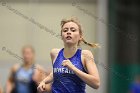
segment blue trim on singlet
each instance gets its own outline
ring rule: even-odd
[[[53,65],[53,74],[54,80],[52,86],[52,93],[85,93],[85,89],[86,85],[84,81],[79,78],[74,72],[70,70],[67,67],[63,67],[62,64],[63,60],[66,60],[66,58],[65,58],[63,53],[64,49],[64,48],[60,50],[58,55]],[[86,72],[83,66],[81,58],[81,51],[82,51],[81,49],[77,49],[76,53],[70,58],[68,58],[72,63],[75,67],[82,71],[86,73]]]

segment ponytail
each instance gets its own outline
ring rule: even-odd
[[[100,48],[99,44],[91,43],[89,43],[85,40],[84,39],[83,37],[81,41],[85,43],[83,44],[85,44],[91,47],[96,48]]]

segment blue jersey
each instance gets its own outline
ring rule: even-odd
[[[63,53],[64,49],[65,48],[61,49],[53,65],[53,76],[54,80],[52,86],[52,93],[85,93],[85,89],[86,85],[85,82],[80,79],[74,72],[70,70],[66,67],[63,67],[62,64],[63,60],[66,60],[66,58],[65,58]],[[83,66],[81,59],[81,49],[77,49],[76,53],[70,58],[68,58],[76,68],[86,73],[86,72]]]
[[[132,85],[131,83],[130,91],[133,93],[140,93],[140,83],[133,83]]]
[[[14,78],[15,82],[15,93],[36,93],[37,92],[36,89],[37,87],[35,83],[32,79],[33,71],[33,69],[31,68],[27,70],[26,70],[22,67],[20,67],[15,74],[15,78],[14,76],[15,80]]]

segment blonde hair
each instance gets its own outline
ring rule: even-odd
[[[31,49],[32,53],[35,53],[35,50],[33,46],[29,45],[26,45],[22,47],[22,54],[26,48],[27,48]]]
[[[81,25],[77,18],[71,18],[69,19],[62,19],[61,24],[61,36],[62,34],[62,29],[65,24],[69,22],[73,22],[76,23],[79,29],[79,32],[82,37],[83,35],[83,33]],[[91,47],[95,48],[100,47],[98,44],[92,43],[88,43],[83,37],[80,41],[79,39],[78,46],[79,46],[81,42],[81,41],[85,44]]]

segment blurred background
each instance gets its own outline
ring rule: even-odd
[[[140,14],[139,9],[140,11],[140,2],[137,0],[0,0],[0,84],[3,88],[6,86],[6,82],[11,66],[17,63],[21,63],[21,48],[25,45],[30,44],[35,47],[36,53],[36,63],[40,64],[47,70],[52,69],[51,61],[49,53],[52,48],[63,48],[63,43],[60,37],[60,23],[63,18],[77,17],[81,23],[84,33],[84,37],[88,42],[99,43],[101,48],[94,49],[87,46],[83,44],[80,47],[83,49],[87,49],[91,50],[94,55],[95,59],[99,72],[101,80],[101,87],[97,90],[93,89],[87,86],[86,91],[89,93],[130,93],[132,84],[139,80],[139,78],[135,78],[140,75],[140,60],[139,56],[140,54],[139,50],[140,44],[139,38],[140,32],[138,32],[140,29],[140,17],[139,19]]]

